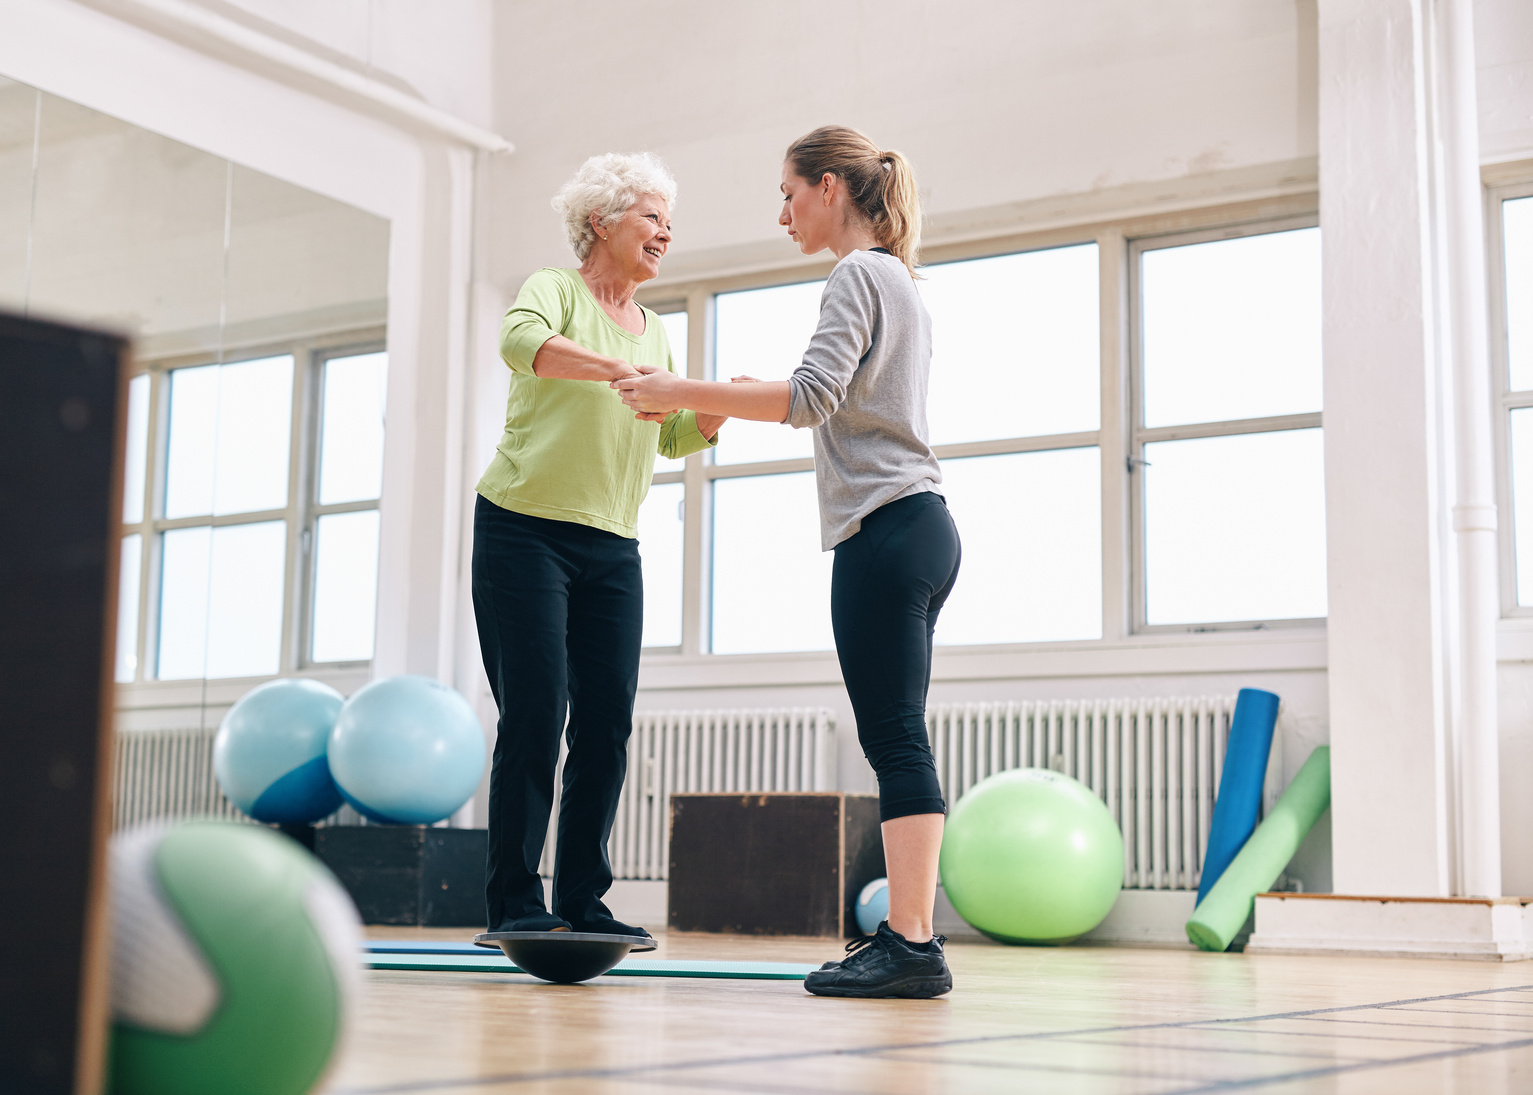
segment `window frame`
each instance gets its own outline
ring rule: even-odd
[[[1228,632],[1314,626],[1326,617],[1300,617],[1170,624],[1148,623],[1148,590],[1145,477],[1138,469],[1148,465],[1144,459],[1145,446],[1159,442],[1323,428],[1323,411],[1154,427],[1144,426],[1144,324],[1142,258],[1149,251],[1319,227],[1317,214],[1271,219],[1258,222],[1139,237],[1129,241],[1129,256],[1130,392],[1129,443],[1123,471],[1129,479],[1132,634]]]
[[[159,678],[158,663],[163,533],[183,528],[218,527],[282,520],[286,523],[281,640],[276,673],[247,678],[208,678],[221,681],[258,680],[310,671],[351,671],[368,669],[372,661],[316,662],[310,658],[316,554],[314,547],[319,516],[379,508],[380,499],[320,506],[317,502],[324,363],[334,358],[386,350],[384,329],[372,326],[335,333],[253,341],[217,352],[184,353],[139,358],[129,378],[149,376],[144,464],[145,492],[140,522],[118,524],[118,552],[127,536],[141,536],[136,664],[133,680],[115,682],[117,689],[133,691],[182,686],[204,678]],[[170,373],[178,369],[220,363],[226,364],[290,354],[294,360],[291,398],[287,505],[283,508],[224,515],[167,518],[163,516],[168,465]]]
[[[646,646],[642,648],[642,655],[681,654],[685,649],[687,626],[686,601],[688,581],[687,558],[687,531],[689,523],[688,512],[691,507],[687,504],[693,491],[684,486],[683,493],[683,573],[682,640],[679,644],[667,646]],[[687,298],[683,296],[674,296],[658,303],[644,305],[658,315],[686,313],[688,317],[687,375],[691,376],[692,348],[695,343],[692,320]],[[701,454],[692,454],[684,458],[683,468],[653,472],[650,486],[686,482],[686,471]]]
[[[1505,268],[1506,256],[1503,207],[1506,201],[1533,197],[1533,170],[1523,179],[1485,187],[1485,213],[1487,272],[1487,289],[1489,300],[1489,354],[1495,389],[1495,399],[1492,441],[1495,447],[1496,500],[1501,519],[1497,522],[1500,582],[1501,616],[1508,619],[1533,619],[1533,605],[1518,604],[1515,523],[1510,418],[1513,411],[1533,407],[1533,389],[1514,391],[1511,387],[1509,329]]]
[[[1009,232],[992,230],[922,248],[923,263],[931,265],[1095,242],[1098,252],[1101,398],[1097,431],[966,443],[936,447],[939,459],[1097,446],[1101,465],[1103,627],[1099,639],[942,646],[937,655],[1042,653],[1163,643],[1191,633],[1283,630],[1296,638],[1324,634],[1325,617],[1187,625],[1146,625],[1144,619],[1141,518],[1143,501],[1134,501],[1144,478],[1128,472],[1129,456],[1142,456],[1144,443],[1168,439],[1161,434],[1186,431],[1192,436],[1216,434],[1221,423],[1147,430],[1138,426],[1138,305],[1130,306],[1139,282],[1133,248],[1150,249],[1159,241],[1230,238],[1318,225],[1318,196],[1308,188],[1264,197],[1088,219],[1047,211],[1035,226]],[[711,654],[712,484],[722,478],[811,470],[812,458],[715,465],[709,451],[688,456],[683,471],[656,474],[653,482],[686,482],[683,578],[683,640],[681,648],[645,648],[644,659],[657,664],[779,662],[834,657],[832,651],[731,654]],[[660,312],[685,307],[689,314],[688,376],[708,380],[714,375],[714,299],[717,294],[825,279],[834,263],[800,258],[741,272],[663,279],[639,293],[640,302]],[[1320,413],[1236,422],[1252,426],[1227,433],[1320,426]]]

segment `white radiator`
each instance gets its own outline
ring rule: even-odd
[[[623,879],[666,879],[668,872],[669,832],[668,796],[673,792],[740,791],[819,791],[836,789],[836,762],[833,715],[823,709],[748,709],[636,713],[629,748],[628,776],[620,798],[609,850],[616,877]],[[117,829],[148,821],[200,817],[248,820],[220,791],[212,772],[213,729],[118,733],[115,744],[114,823]],[[562,749],[554,807],[541,870],[550,875],[557,824],[557,788],[562,784]],[[361,819],[347,806],[327,821],[333,824],[356,824]]]
[[[227,799],[218,785],[213,770],[214,729],[118,732],[114,741],[113,824],[115,830],[149,822],[199,817],[255,823]],[[344,806],[319,824],[360,824],[362,819],[348,806]]]
[[[224,796],[213,775],[212,756],[215,730],[176,730],[120,733],[116,734],[114,774],[114,828],[120,829],[151,821],[198,817],[238,820],[249,820]]]
[[[1234,697],[1170,698],[933,705],[927,717],[940,780],[950,805],[981,778],[1016,766],[1052,768],[1082,780],[1107,804],[1125,837],[1125,887],[1143,889],[1196,889],[1234,703]],[[834,721],[827,709],[714,710],[636,713],[628,771],[609,848],[615,875],[622,879],[666,879],[669,852],[668,797],[672,792],[833,790],[836,786]],[[114,821],[117,828],[152,820],[199,816],[244,819],[220,791],[212,774],[212,730],[127,732],[117,735]],[[556,807],[541,867],[550,874],[557,819]],[[330,823],[357,823],[355,813],[344,807]]]
[[[668,795],[679,792],[824,791],[836,789],[834,719],[828,708],[707,710],[636,713],[629,748],[628,775],[620,797],[609,849],[615,878],[661,880],[668,878],[669,824]],[[554,813],[540,871],[551,876],[558,817],[557,790],[562,784],[563,758],[561,754]]]
[[[979,780],[1000,771],[1022,767],[1051,768],[1082,781],[1105,802],[1122,831],[1125,848],[1124,888],[1166,890],[1197,889],[1235,700],[1234,696],[952,704],[930,707],[927,720],[940,780],[949,806]]]

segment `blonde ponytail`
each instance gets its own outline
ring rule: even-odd
[[[866,217],[877,242],[901,260],[915,277],[920,235],[920,203],[914,173],[907,159],[897,151],[879,149],[868,137],[856,130],[842,126],[823,126],[791,143],[785,157],[799,177],[816,182],[828,173],[837,176],[846,186],[851,203]]]

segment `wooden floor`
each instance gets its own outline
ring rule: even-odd
[[[626,1092],[865,1092],[883,1095],[924,1092],[1194,1093],[1227,1091],[1494,1095],[1533,1091],[1533,964],[1221,955],[1162,950],[948,945],[956,988],[936,1001],[849,1001],[809,997],[799,982],[610,977],[577,986],[552,986],[527,977],[489,974],[371,972],[354,1035],[326,1090],[334,1095]],[[660,957],[816,962],[839,955],[839,944],[822,941],[672,935],[661,939]],[[373,937],[408,937],[401,929],[369,929]],[[428,931],[422,937],[464,939],[468,933]]]

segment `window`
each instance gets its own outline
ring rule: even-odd
[[[1311,199],[1294,198],[1287,218],[1229,226],[1212,211],[1107,226],[1072,238],[1063,231],[985,253],[977,245],[933,255],[917,287],[934,321],[928,424],[964,549],[960,578],[937,623],[936,642],[945,646],[1091,642],[1140,632],[1245,629],[1312,622],[1326,616],[1319,243]],[[677,469],[659,466],[640,521],[647,604],[646,647],[724,655],[763,655],[832,650],[828,591],[833,555],[821,552],[810,431],[730,421],[716,449]],[[710,353],[705,368],[693,361],[692,375],[783,380],[797,366],[815,328],[823,279],[782,282],[744,276],[689,286],[685,311],[693,343]],[[1533,530],[1533,356],[1529,350],[1526,423],[1530,525]]]
[[[221,363],[181,362],[154,367],[129,381],[117,681],[267,676],[311,665],[365,662],[372,659],[387,355],[378,350],[305,343]]]
[[[948,645],[1099,638],[1101,631],[1101,542],[1098,439],[1100,387],[1099,256],[1095,243],[928,265],[918,288],[933,318],[933,358],[928,412],[931,438],[943,466],[944,488],[964,542],[963,574],[940,618],[936,641]],[[730,422],[709,473],[713,479],[711,650],[716,653],[766,653],[833,648],[828,609],[831,556],[820,549],[810,432],[776,425]],[[714,375],[783,379],[796,368],[816,326],[822,281],[718,294]]]
[[[955,645],[1094,639],[1101,636],[1100,353],[1100,256],[1094,243],[925,266],[920,290],[933,322],[933,359],[928,413],[932,442],[942,464],[943,487],[964,545],[960,577],[939,618],[935,641]]]
[[[651,488],[640,508],[637,520],[644,588],[644,619],[642,645],[647,649],[680,651],[683,640],[683,586],[685,531],[685,486],[682,479],[687,459],[669,459],[657,454]],[[672,304],[659,309],[670,347],[675,370],[682,375],[688,374],[690,326],[685,306]]]
[[[1492,248],[1492,307],[1500,322],[1493,327],[1493,354],[1502,378],[1498,427],[1504,436],[1503,455],[1509,473],[1502,476],[1501,510],[1511,518],[1502,522],[1503,609],[1510,615],[1533,615],[1533,185],[1527,184],[1493,191],[1492,238],[1499,241],[1499,248]]]
[[[724,427],[707,472],[711,485],[711,620],[709,650],[719,654],[750,654],[832,649],[833,645],[829,612],[830,555],[821,551],[811,432],[777,424],[730,420]],[[823,280],[719,294],[714,298],[715,330],[713,377],[721,380],[743,375],[766,381],[786,379],[798,365],[817,324]]]
[[[1326,615],[1323,452],[1321,435],[1320,234],[1315,226],[1248,234],[1212,233],[1137,243],[1137,416],[1129,460],[1137,474],[1137,623],[1145,627],[1256,624]]]

